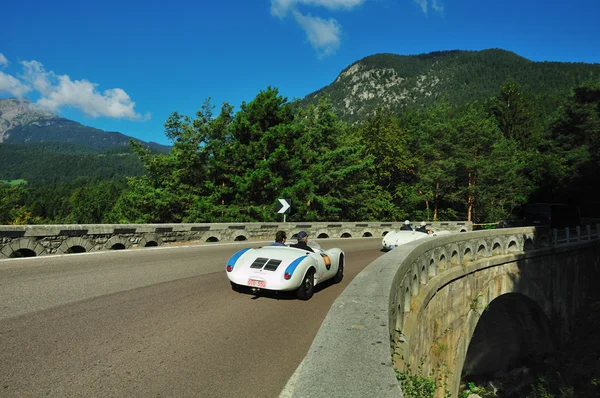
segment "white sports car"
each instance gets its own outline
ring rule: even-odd
[[[302,249],[279,246],[266,246],[255,249],[247,248],[236,253],[227,261],[226,273],[234,290],[239,291],[245,287],[253,290],[290,291],[295,291],[298,298],[302,300],[307,300],[311,298],[314,292],[314,286],[332,278],[335,283],[339,283],[343,279],[344,261],[344,252],[338,248],[323,250],[315,241],[310,241],[309,246],[313,249],[314,253]]]
[[[439,231],[428,234],[423,232],[412,230],[400,230],[396,231],[392,231],[385,235],[382,240],[382,244],[383,250],[391,250],[403,244],[413,241],[421,239],[430,238],[442,235],[450,234],[452,231]]]

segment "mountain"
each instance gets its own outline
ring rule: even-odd
[[[547,112],[551,112],[569,92],[572,87],[591,79],[600,79],[600,64],[553,62],[533,62],[514,53],[499,49],[490,49],[479,51],[443,51],[417,55],[378,54],[366,57],[345,68],[331,84],[304,97],[303,103],[316,103],[321,95],[326,94],[331,98],[334,109],[341,119],[350,122],[360,121],[372,114],[379,105],[398,113],[405,109],[429,106],[444,97],[450,104],[462,104],[497,96],[502,84],[509,80],[517,82],[524,92],[536,97]]]
[[[129,140],[135,140],[147,146],[156,151],[167,153],[170,147],[152,142],[144,142],[117,132],[106,132],[102,130],[86,126],[74,121],[56,115],[48,111],[39,108],[26,99],[15,98],[0,99],[0,143],[7,144],[26,144],[48,142],[68,143],[98,151],[110,150],[116,148],[127,147]]]

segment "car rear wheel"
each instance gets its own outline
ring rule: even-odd
[[[230,282],[231,284],[232,291],[233,290],[237,292],[241,292],[241,286],[233,282]]]
[[[298,299],[303,300],[309,300],[313,296],[314,290],[314,270],[310,269],[305,275],[301,284],[297,290],[297,295]]]
[[[334,278],[334,281],[336,284],[341,282],[343,280],[344,262],[344,256],[345,255],[341,254],[339,260],[339,262],[338,269]]]

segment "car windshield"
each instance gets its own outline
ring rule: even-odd
[[[307,243],[309,247],[313,248],[314,249],[322,249],[320,245],[315,241],[313,240],[309,240]]]

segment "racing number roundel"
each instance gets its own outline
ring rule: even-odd
[[[324,261],[327,270],[329,270],[331,267],[331,259],[328,255],[324,254],[322,254],[322,257]]]

